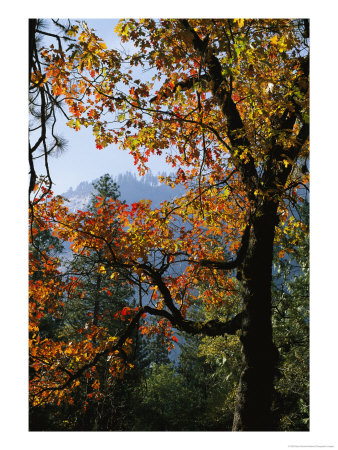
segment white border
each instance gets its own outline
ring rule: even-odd
[[[289,445],[337,445],[336,420],[336,344],[337,290],[336,286],[337,222],[337,154],[336,121],[337,87],[336,15],[331,1],[320,1],[317,6],[312,6],[306,1],[284,1],[277,4],[270,1],[218,2],[169,1],[167,5],[162,2],[129,1],[122,7],[120,2],[89,1],[73,2],[62,0],[51,2],[38,0],[34,2],[7,2],[2,7],[1,48],[1,80],[2,94],[1,121],[2,135],[1,194],[2,198],[1,229],[2,247],[6,248],[1,259],[2,291],[1,364],[2,412],[1,416],[2,440],[7,448],[41,449],[47,447],[51,449],[96,448],[102,445],[144,448],[179,449],[187,448],[202,449],[214,446],[229,449],[287,449]],[[113,18],[126,17],[311,17],[311,241],[311,431],[283,433],[206,433],[113,433],[55,433],[29,433],[27,417],[27,301],[27,170],[26,155],[27,93],[28,17],[64,17]]]

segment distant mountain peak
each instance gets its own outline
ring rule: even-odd
[[[128,204],[136,202],[142,199],[151,199],[154,207],[157,207],[162,201],[171,199],[178,195],[182,195],[184,191],[183,186],[178,186],[174,189],[166,185],[159,183],[158,176],[148,173],[144,176],[140,177],[130,172],[111,177],[119,187],[121,195],[119,200],[124,200]],[[92,193],[94,193],[93,183],[98,182],[98,178],[91,182],[83,181],[74,189],[71,187],[61,195],[69,201],[68,207],[71,211],[82,210],[86,209],[90,201]],[[163,172],[162,177],[167,175]]]

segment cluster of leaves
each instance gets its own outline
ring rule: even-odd
[[[30,228],[31,243],[30,266],[30,385],[31,403],[33,407],[42,403],[59,404],[64,400],[72,405],[80,384],[79,378],[85,378],[94,391],[88,393],[89,398],[94,396],[98,397],[102,395],[100,391],[100,380],[97,363],[103,356],[109,363],[106,368],[111,377],[123,376],[125,370],[133,366],[126,359],[131,351],[132,339],[124,338],[118,347],[119,339],[116,335],[117,325],[114,314],[122,308],[122,314],[126,307],[126,300],[131,294],[131,290],[112,280],[110,274],[102,273],[100,261],[100,253],[88,248],[86,254],[77,254],[68,262],[53,255],[56,250],[60,250],[60,240],[52,234],[49,223],[41,213],[50,203],[55,208],[63,203],[61,198],[54,198],[50,192],[43,204],[38,192],[35,192],[39,200],[33,205],[34,220]],[[105,189],[106,198],[116,195],[116,186],[107,185],[107,176],[95,187]],[[90,206],[93,215],[97,214],[93,202]],[[63,214],[68,210],[62,206]]]
[[[177,179],[181,181],[191,180],[199,174],[200,162],[214,181],[224,179],[224,169],[229,163],[236,166],[236,159],[248,160],[249,156],[245,148],[237,148],[236,152],[229,152],[230,140],[224,134],[225,124],[222,112],[215,104],[212,82],[207,74],[205,55],[199,53],[193,47],[193,33],[179,21],[167,19],[122,20],[116,28],[123,42],[132,42],[140,50],[125,60],[117,50],[110,50],[84,22],[70,28],[67,36],[73,40],[65,52],[55,48],[41,48],[40,53],[44,63],[44,83],[51,83],[54,95],[63,96],[73,117],[68,125],[78,130],[82,126],[92,126],[98,149],[114,142],[119,143],[133,154],[142,174],[150,155],[159,154],[170,148],[178,150],[167,154],[167,161],[178,167]],[[189,25],[200,37],[206,48],[218,56],[226,82],[230,84],[232,95],[241,116],[245,118],[245,132],[250,140],[250,155],[257,161],[267,160],[267,153],[272,141],[288,149],[293,145],[299,130],[299,123],[287,132],[278,128],[278,122],[283,119],[285,109],[298,112],[307,120],[308,99],[303,86],[298,86],[298,82],[305,42],[293,20],[259,20],[233,21],[221,19],[207,20],[194,19]],[[134,77],[134,68],[156,69],[151,80],[145,82]],[[281,163],[286,166],[294,163],[285,156]],[[103,120],[103,113],[109,113],[115,120]]]

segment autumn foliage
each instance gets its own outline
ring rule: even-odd
[[[44,73],[33,72],[31,82],[50,86],[54,95],[68,107],[68,125],[76,130],[85,127],[92,127],[98,150],[114,143],[131,153],[141,176],[146,172],[149,158],[163,154],[174,169],[173,175],[159,179],[170,186],[185,185],[185,195],[154,208],[148,199],[128,205],[118,200],[97,197],[96,213],[87,211],[70,212],[62,198],[50,194],[41,200],[37,186],[31,204],[30,362],[32,375],[30,392],[33,404],[72,402],[74,393],[83,380],[90,380],[92,388],[88,395],[100,395],[100,384],[95,365],[103,359],[109,362],[111,376],[120,377],[132,367],[127,357],[132,353],[134,333],[138,330],[142,334],[162,333],[170,349],[177,340],[173,329],[212,336],[235,333],[241,329],[242,312],[236,317],[233,312],[241,289],[254,289],[247,280],[248,266],[254,261],[255,245],[259,246],[262,223],[271,224],[272,245],[279,245],[281,259],[297,242],[298,231],[306,229],[290,212],[290,206],[302,201],[301,190],[308,185],[308,172],[303,170],[308,154],[308,57],[307,38],[301,21],[278,19],[274,20],[212,19],[172,20],[121,20],[115,29],[122,41],[134,43],[135,53],[126,57],[105,45],[85,23],[77,24],[68,29],[69,44],[66,50],[52,47],[39,49]],[[68,241],[74,254],[89,255],[94,251],[100,255],[100,262],[93,269],[93,273],[109,273],[112,284],[122,282],[141,289],[148,294],[148,303],[124,308],[115,313],[115,320],[120,322],[122,330],[113,336],[98,320],[95,324],[89,316],[86,329],[79,329],[77,341],[64,342],[41,337],[38,325],[45,314],[60,318],[66,302],[81,291],[81,279],[63,273],[58,260],[48,255],[48,248],[41,253],[34,250],[34,237],[46,229],[62,241]],[[202,304],[208,308],[221,307],[229,312],[223,321],[194,321],[190,315],[191,308]],[[157,326],[147,324],[147,315],[158,316]],[[139,76],[140,69],[147,69],[150,77]],[[285,234],[293,236],[294,241],[285,244]]]

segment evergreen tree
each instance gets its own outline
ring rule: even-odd
[[[83,288],[79,290],[78,296],[73,298],[72,302],[69,302],[66,309],[65,317],[67,325],[65,331],[68,335],[74,333],[76,334],[77,330],[85,325],[88,320],[92,320],[93,324],[103,326],[107,328],[112,335],[116,327],[115,313],[120,310],[125,306],[130,304],[130,298],[132,294],[132,290],[124,285],[124,274],[122,270],[118,272],[114,268],[114,274],[118,274],[114,280],[112,280],[113,271],[108,267],[104,265],[101,252],[97,250],[84,254],[80,253],[74,254],[68,265],[69,272],[74,274],[81,279]],[[120,194],[118,186],[108,174],[104,174],[97,182],[93,182],[94,192],[87,208],[88,212],[94,215],[97,214],[97,206],[98,198],[102,199],[101,207],[111,200],[117,200]],[[112,225],[112,233],[115,229]]]
[[[280,376],[277,386],[276,412],[281,416],[281,429],[288,431],[309,430],[309,237],[308,233],[309,221],[309,203],[305,200],[303,205],[298,205],[298,211],[303,227],[298,229],[296,240],[293,231],[286,238],[295,242],[292,254],[285,258],[281,259],[276,256],[275,261],[275,274],[273,280],[273,321],[275,341],[280,353]]]

